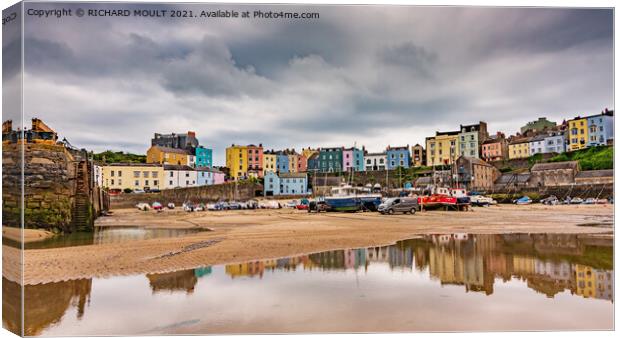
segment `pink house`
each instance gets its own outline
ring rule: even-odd
[[[213,184],[221,184],[225,183],[225,174],[222,172],[217,171],[219,172],[214,172],[213,177]]]
[[[353,148],[348,148],[350,149],[344,149],[342,153],[342,162],[343,160],[342,167],[344,172],[346,172],[350,171],[353,166]]]

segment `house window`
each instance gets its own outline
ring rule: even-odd
[[[169,182],[170,187],[171,186],[173,185],[173,181],[171,179]]]
[[[135,180],[134,184],[135,186],[139,186],[139,180]]]
[[[148,171],[144,171],[143,174],[143,176],[144,178],[148,178],[149,176],[149,172]]]
[[[154,180],[153,183],[154,186],[158,186],[158,180]]]
[[[158,176],[158,172],[156,171],[152,171],[151,174],[152,178],[157,178]]]
[[[145,186],[149,186],[149,180],[145,180]]]
[[[122,173],[119,169],[118,173],[118,177],[121,177],[122,175]]]
[[[115,184],[114,181],[115,183],[114,179],[111,179],[111,185],[114,185]]]

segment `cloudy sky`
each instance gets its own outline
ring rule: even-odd
[[[426,7],[335,7],[266,6],[261,9],[320,13],[319,20],[254,19],[70,18],[37,19],[26,16],[24,94],[26,119],[35,116],[43,119],[74,145],[98,151],[109,149],[145,153],[153,133],[196,131],[201,144],[214,148],[216,164],[224,164],[225,147],[231,144],[261,143],[268,148],[365,145],[369,151],[380,151],[388,145],[418,144],[438,130],[457,130],[459,125],[487,121],[490,131],[513,133],[526,122],[543,115],[558,122],[576,115],[597,113],[606,107],[613,108],[613,19],[611,10]],[[178,5],[180,9],[213,10],[215,5]],[[219,6],[223,9],[256,10],[262,7],[253,5],[245,7]],[[123,5],[89,5],[81,8],[119,8]],[[41,8],[53,8],[48,4],[29,5]],[[150,9],[172,9],[152,5]]]

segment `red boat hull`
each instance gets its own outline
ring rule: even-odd
[[[423,206],[457,206],[457,198],[445,195],[434,194],[430,196],[423,196],[418,198],[418,203]]]

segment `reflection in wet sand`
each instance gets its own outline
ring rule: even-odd
[[[577,235],[548,234],[536,235],[522,234],[488,235],[447,234],[426,236],[422,238],[402,241],[392,246],[338,250],[287,258],[232,264],[226,266],[226,273],[233,278],[244,276],[249,277],[262,277],[266,270],[295,270],[298,266],[303,269],[340,270],[365,268],[374,263],[388,263],[391,269],[410,269],[414,267],[421,272],[428,268],[430,278],[437,280],[443,285],[463,285],[466,291],[482,292],[488,295],[493,294],[493,286],[497,277],[505,282],[513,278],[527,282],[528,288],[551,297],[565,290],[580,296],[612,300],[613,275],[612,270],[612,240],[580,240]],[[582,265],[588,264],[590,256],[597,256],[598,260],[591,261],[596,267]]]
[[[24,307],[25,323],[24,334],[29,336],[40,335],[43,330],[51,325],[59,322],[63,317],[66,311],[71,307],[77,310],[77,319],[81,319],[89,302],[92,281],[89,279],[67,281],[36,285],[26,285],[24,292]],[[10,304],[16,304],[14,297],[19,296],[15,291],[19,289],[19,284],[3,279],[3,317],[6,327],[19,328],[20,322],[20,309],[11,306]]]
[[[25,309],[26,335],[41,335],[169,333],[257,332],[394,331],[493,329],[560,329],[571,328],[610,329],[613,310],[613,241],[568,235],[479,235],[453,234],[428,236],[399,242],[390,246],[337,250],[297,256],[162,273],[104,279],[67,281],[26,287]],[[377,314],[377,320],[360,323],[356,320],[369,307],[386,315],[394,308],[413,303],[417,310],[406,316],[394,315],[388,322]],[[5,328],[19,328],[19,309],[11,306],[11,298],[5,297],[3,308]],[[507,314],[520,307],[533,318],[516,322]],[[3,289],[6,295],[19,295],[17,284],[4,280]],[[97,319],[102,316],[119,322],[112,329]],[[598,320],[573,321],[585,311]],[[498,320],[479,319],[490,315],[485,309],[490,306]],[[450,322],[444,323],[433,318],[449,316]],[[302,318],[312,319],[314,325],[308,326]],[[484,298],[463,297],[471,293]],[[464,307],[469,311],[455,311]]]

